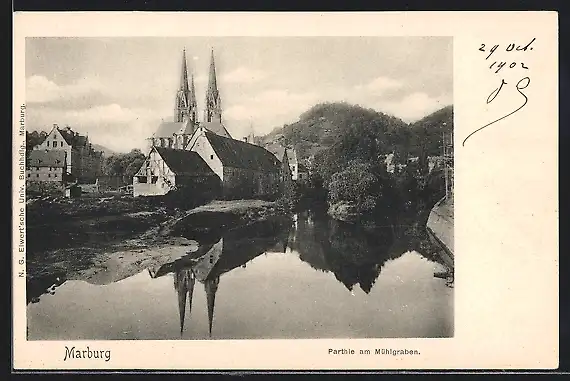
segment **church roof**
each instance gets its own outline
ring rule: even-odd
[[[166,137],[170,138],[175,134],[193,134],[192,124],[190,121],[180,122],[170,122],[166,121],[161,123],[158,128],[153,137],[162,137],[166,138]]]
[[[163,159],[168,166],[175,174],[180,175],[188,174],[192,175],[199,174],[208,174],[213,173],[207,164],[196,152],[179,149],[166,148],[162,147],[153,147]]]
[[[280,162],[272,153],[261,147],[241,141],[236,140],[220,136],[206,130],[205,135],[224,166],[263,171],[274,171],[279,170]]]
[[[210,131],[216,134],[224,137],[231,138],[231,136],[223,124],[217,121],[211,121],[209,122],[204,122],[200,124],[201,126]]]
[[[32,167],[65,167],[65,151],[61,150],[32,150],[29,155],[29,165]]]

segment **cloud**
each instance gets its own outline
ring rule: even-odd
[[[154,114],[146,109],[126,108],[116,104],[111,104],[78,110],[65,110],[47,107],[28,106],[28,125],[40,129],[49,129],[55,122],[61,126],[68,125],[81,134],[88,134],[92,142],[100,144],[118,152],[128,151],[133,148],[144,148],[146,143],[145,139],[153,133],[160,121]]]
[[[27,103],[47,103],[55,101],[69,100],[75,98],[83,98],[94,95],[103,93],[103,86],[96,80],[89,77],[68,85],[59,85],[43,76],[35,75],[26,79],[26,99]]]
[[[319,101],[319,95],[314,92],[292,92],[280,89],[269,89],[261,92],[253,96],[241,98],[239,102],[227,108],[224,112],[224,118],[228,120],[237,122],[256,121],[256,133],[266,133],[271,131],[275,126],[296,120],[300,113],[304,111],[315,103]]]
[[[430,96],[423,92],[414,92],[397,101],[386,100],[375,103],[371,107],[379,111],[394,115],[400,118],[406,122],[413,122],[438,110],[453,103],[452,97],[448,94],[435,97]]]
[[[359,85],[355,86],[355,90],[360,91],[365,91],[372,95],[383,95],[386,91],[400,89],[403,85],[403,83],[397,80],[387,77],[377,77],[367,84],[365,85]]]

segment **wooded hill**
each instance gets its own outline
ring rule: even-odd
[[[325,177],[341,170],[351,161],[356,159],[370,163],[376,163],[382,160],[384,155],[394,152],[398,160],[404,161],[409,157],[424,155],[440,155],[441,151],[442,131],[450,132],[453,127],[453,106],[447,106],[416,122],[409,124],[398,118],[377,111],[346,103],[322,103],[314,106],[302,114],[297,122],[276,129],[262,139],[262,143],[270,150],[272,145],[283,145],[297,150],[300,159],[310,164]]]

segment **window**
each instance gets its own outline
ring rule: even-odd
[[[39,174],[36,174],[37,179],[39,176]]]
[[[48,174],[48,178],[51,178],[51,174]]]
[[[31,175],[29,172],[27,175],[28,178],[32,176]]]
[[[41,169],[38,167],[36,167],[36,171],[39,171]]]
[[[49,167],[49,171],[52,171],[52,167]]]
[[[138,179],[139,183],[147,183],[147,177],[145,176],[139,176]]]
[[[63,147],[63,141],[60,142],[60,147]]]
[[[57,174],[54,174],[54,178],[57,178]]]
[[[53,147],[56,148],[57,146],[57,141],[53,141]]]
[[[210,159],[212,159],[213,161],[214,156],[212,155],[210,155]]]
[[[49,141],[46,141],[46,142],[47,147],[51,146],[50,145]]]

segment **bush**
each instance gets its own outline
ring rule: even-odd
[[[331,178],[328,185],[330,203],[336,203],[346,201],[354,203],[358,208],[360,212],[371,212],[379,205],[378,201],[384,196],[385,190],[389,185],[389,178],[383,173],[382,168],[374,166],[370,164],[357,161],[352,161],[345,170],[335,173]]]

